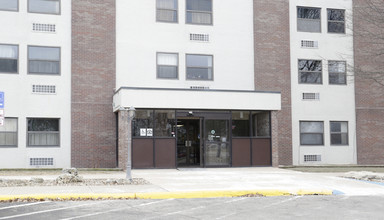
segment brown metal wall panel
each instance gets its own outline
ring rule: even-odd
[[[176,139],[155,139],[155,167],[158,168],[176,168],[176,153],[175,151]]]
[[[270,166],[272,165],[271,158],[271,141],[269,138],[261,139],[257,138],[259,139],[252,139],[252,165],[255,166]]]
[[[251,166],[251,139],[245,138],[238,138],[240,139],[233,138],[232,141],[232,166],[235,167],[247,167]]]
[[[153,150],[153,139],[133,139],[132,152],[132,167],[135,168],[154,168],[153,159],[154,159]]]

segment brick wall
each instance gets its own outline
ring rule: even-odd
[[[384,28],[384,20],[382,16],[367,8],[367,2],[379,3],[384,10],[384,2],[381,0],[354,0],[354,44],[355,72],[356,76],[355,80],[356,84],[356,108],[357,130],[357,154],[358,164],[367,165],[375,165],[384,164],[384,86],[374,81],[377,80],[382,83],[384,78],[384,55],[373,55],[379,52],[383,53],[384,47],[384,35],[381,33]],[[371,17],[375,20],[381,19],[380,23],[381,27],[375,26],[375,22],[371,21]],[[377,71],[381,72],[381,78],[377,75],[370,78],[371,73]]]
[[[273,165],[292,165],[292,135],[291,102],[290,63],[289,12],[289,0],[254,0],[254,31],[255,53],[255,86],[256,90],[269,91],[280,91],[282,96],[282,111],[272,113],[272,119],[278,122],[272,122],[272,139],[273,146],[272,151]]]
[[[72,147],[71,158],[72,166],[77,167],[93,168],[102,167],[116,167],[116,120],[112,108],[113,89],[115,88],[115,0],[72,0],[72,98],[71,102],[72,106]]]

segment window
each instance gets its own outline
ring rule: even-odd
[[[316,32],[320,33],[321,31],[321,9],[319,8],[297,7],[297,25],[298,31],[307,32]]]
[[[191,24],[201,24],[208,25],[212,24],[212,0],[186,0],[186,23]]]
[[[153,110],[137,110],[136,113],[135,117],[133,121],[133,136],[136,137],[153,137],[153,124],[154,126],[153,119]]]
[[[330,129],[331,141],[331,145],[348,145],[348,122],[330,122]]]
[[[1,0],[0,3],[0,10],[13,11],[18,11],[18,0]]]
[[[187,73],[187,79],[196,80],[213,80],[213,56],[209,55],[187,55],[186,59]]]
[[[328,19],[328,32],[331,33],[345,33],[345,10],[335,9],[327,9]]]
[[[154,113],[155,121],[155,125],[154,136],[159,137],[175,137],[175,121],[176,123],[175,116],[175,111],[169,110],[155,110],[155,115]]]
[[[157,77],[159,78],[172,79],[177,79],[178,77],[178,54],[166,53],[157,53]]]
[[[232,133],[233,137],[249,137],[250,135],[250,112],[246,111],[233,111],[232,114]]]
[[[168,22],[177,22],[178,20],[178,0],[157,0],[157,21]]]
[[[17,147],[18,126],[18,120],[15,118],[5,118],[4,125],[2,126],[0,126],[0,147]]]
[[[28,3],[28,11],[30,12],[37,13],[56,14],[60,14],[60,0],[29,0]]]
[[[329,80],[329,84],[346,84],[346,62],[342,61],[330,61],[328,62]]]
[[[316,84],[322,84],[322,61],[316,60],[299,60],[298,64],[299,76],[299,83]]]
[[[324,127],[323,122],[307,121],[301,121],[300,124],[300,145],[324,145],[323,139],[324,133]]]
[[[32,118],[27,119],[28,126],[27,124],[28,129],[27,134],[28,132],[27,139],[27,145],[31,147],[38,146],[50,146],[54,147],[60,145],[60,138],[59,119]]]
[[[270,113],[268,112],[252,112],[252,116],[253,134],[254,137],[270,137]]]
[[[18,73],[18,46],[14,45],[0,45],[0,73]]]
[[[52,47],[45,47],[30,46],[28,47],[29,67],[29,73],[32,74],[60,74],[60,48]]]

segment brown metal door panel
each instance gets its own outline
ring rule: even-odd
[[[232,166],[235,167],[247,167],[251,166],[251,140],[248,138],[233,138],[232,141]]]
[[[176,153],[175,151],[176,139],[155,139],[155,167],[158,168],[176,168],[175,163],[176,163],[176,159],[175,157]]]
[[[153,159],[154,159],[153,150],[153,139],[133,139],[132,152],[132,167],[135,168],[154,168]]]
[[[255,166],[270,166],[272,165],[271,160],[271,140],[268,138],[263,138],[261,139],[252,139],[252,165]]]

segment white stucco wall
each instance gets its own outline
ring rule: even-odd
[[[71,119],[70,99],[71,95],[70,89],[71,81],[71,0],[61,1],[61,14],[57,15],[30,13],[27,12],[27,1],[19,1],[19,12],[0,11],[0,25],[2,29],[0,36],[0,44],[14,44],[19,45],[19,74],[8,74],[0,73],[0,91],[5,92],[5,117],[14,117],[18,118],[18,148],[0,148],[0,168],[29,168],[29,158],[54,158],[54,167],[66,167],[70,166],[70,150],[71,140],[70,135],[71,127],[70,123]],[[36,148],[26,147],[27,143],[27,118],[60,118],[60,147],[54,148]],[[36,75],[28,74],[28,56],[27,51],[28,45],[61,47],[61,75]],[[32,85],[55,85],[57,90],[55,95],[42,95],[32,94]],[[56,24],[57,33],[40,33],[32,31],[32,23]]]
[[[353,41],[351,24],[352,12],[352,0],[290,0],[290,19],[291,51],[291,74],[292,96],[292,108],[293,162],[295,165],[325,164],[356,164],[356,131],[354,86],[352,73],[348,67],[353,65]],[[304,6],[321,8],[321,33],[297,32],[297,6]],[[298,79],[298,59],[307,59],[322,60],[323,68],[323,84],[299,84]],[[300,146],[300,121],[324,121],[324,146]],[[346,34],[340,34],[328,33],[327,24],[327,8],[340,9],[346,9],[346,19],[347,23]],[[330,121],[347,121],[349,126],[349,146],[330,146]],[[347,61],[347,85],[330,85],[328,75],[328,60]],[[318,41],[318,49],[305,49],[301,48],[301,40],[309,40]],[[302,95],[304,93],[320,93],[320,101],[302,101]],[[317,162],[304,163],[304,155],[321,155],[323,161]]]
[[[215,89],[254,90],[254,84],[253,20],[253,0],[213,0],[213,25],[203,25],[185,24],[185,0],[179,0],[178,12],[179,18],[178,23],[172,23],[156,22],[156,0],[129,1],[125,0],[116,0],[117,12],[117,70],[116,85],[118,89],[122,86],[161,88],[190,88],[190,86],[203,86]],[[205,54],[214,56],[214,81],[204,81],[186,80],[185,54]],[[179,80],[156,79],[156,52],[170,52],[179,54]],[[210,43],[193,42],[189,40],[189,33],[210,34]]]

